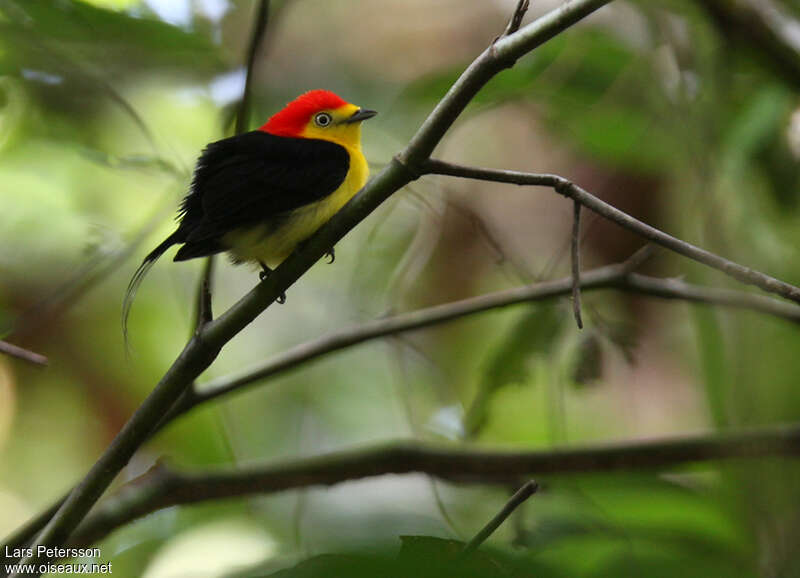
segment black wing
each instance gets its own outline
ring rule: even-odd
[[[221,237],[232,230],[264,222],[328,196],[342,184],[349,169],[349,153],[341,146],[324,140],[281,137],[258,131],[254,131],[209,144],[200,156],[195,171],[190,193],[184,199],[181,209],[181,222],[178,230],[180,242],[186,243],[175,259],[180,260],[214,253],[224,250],[219,241]]]

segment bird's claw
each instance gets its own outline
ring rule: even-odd
[[[259,273],[259,277],[262,282],[272,273],[272,269],[262,262],[261,264],[262,269]],[[286,301],[286,295],[283,291],[275,300],[280,304],[284,304]]]
[[[326,257],[330,259],[326,263],[330,264],[334,263],[335,259],[335,249],[332,247],[329,251],[325,253],[325,257]]]

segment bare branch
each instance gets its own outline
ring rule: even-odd
[[[34,352],[25,349],[2,340],[0,340],[0,352],[5,354],[22,360],[38,366],[48,366],[48,359],[44,356]]]
[[[754,285],[766,291],[800,303],[800,288],[724,258],[667,234],[638,220],[606,203],[564,178],[556,175],[527,173],[515,171],[487,169],[462,166],[431,159],[421,164],[422,171],[428,174],[436,174],[488,181],[524,185],[544,186],[552,188],[558,193],[576,202],[611,221],[653,242],[696,261],[718,270],[745,284]]]
[[[169,421],[199,405],[236,391],[334,352],[386,336],[449,322],[468,316],[524,303],[547,300],[571,294],[573,277],[559,279],[492,293],[367,322],[357,326],[336,331],[328,335],[296,346],[241,373],[218,378],[201,385],[201,389],[182,399],[164,420]],[[672,279],[662,279],[631,273],[630,265],[627,261],[622,264],[603,267],[584,272],[581,276],[581,292],[614,289],[652,297],[748,310],[769,315],[795,323],[800,323],[800,307],[764,296],[734,290],[707,288]],[[641,255],[645,247],[634,255],[631,260]]]
[[[531,480],[525,483],[508,501],[497,515],[490,520],[487,524],[464,548],[461,554],[462,558],[468,556],[473,552],[500,527],[505,520],[523,503],[538,490],[538,486],[536,482]]]
[[[534,301],[540,301],[567,295],[571,292],[572,277],[560,279],[482,295],[385,318],[376,319],[350,328],[346,328],[294,347],[242,373],[213,380],[201,385],[199,390],[176,406],[170,414],[173,418],[195,406],[323,356],[370,340],[447,322],[478,313]],[[608,266],[586,272],[581,279],[583,291],[615,286],[623,280],[618,266]],[[797,310],[797,319],[800,320],[800,308],[792,308]]]
[[[577,474],[631,470],[666,470],[685,464],[735,459],[787,456],[800,456],[800,425],[749,429],[735,434],[691,436],[642,442],[633,442],[548,451],[499,451],[428,446],[417,444],[394,443],[370,448],[337,452],[317,457],[299,459],[267,466],[224,472],[181,474],[160,467],[157,476],[127,485],[100,505],[82,524],[71,541],[72,546],[88,545],[102,539],[115,529],[152,512],[172,506],[256,494],[266,494],[310,486],[328,486],[351,480],[390,474],[423,473],[456,483],[503,484],[533,475],[560,474]]]
[[[580,289],[580,224],[581,204],[574,200],[573,205],[573,224],[571,242],[571,258],[572,288],[571,292],[573,305],[573,313],[578,329],[583,329],[583,324],[581,314]]]

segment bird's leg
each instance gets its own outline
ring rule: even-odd
[[[259,272],[259,277],[261,281],[265,280],[272,272],[273,270],[267,265],[263,262],[259,261],[259,263],[262,269],[263,270]]]
[[[262,271],[259,272],[259,277],[262,282],[274,271],[270,267],[263,262],[259,261],[260,266],[261,264]],[[281,293],[276,300],[280,304],[284,304],[286,300],[286,296],[285,293]]]

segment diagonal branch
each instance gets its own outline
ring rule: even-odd
[[[127,485],[100,505],[84,522],[71,540],[72,546],[84,546],[100,540],[117,528],[150,513],[172,506],[250,495],[274,493],[304,487],[333,485],[347,481],[389,474],[423,473],[456,483],[506,484],[531,475],[578,474],[632,470],[664,470],[686,464],[735,459],[752,459],[777,456],[800,457],[800,425],[774,426],[721,435],[700,435],[649,441],[590,446],[582,448],[539,451],[506,451],[454,448],[411,443],[394,443],[306,458],[270,465],[226,472],[200,473],[177,473],[165,468],[158,468],[149,476]]]
[[[375,319],[350,328],[341,329],[330,334],[294,347],[241,373],[216,379],[201,385],[201,389],[182,399],[169,414],[173,418],[201,404],[287,370],[337,351],[379,338],[448,322],[484,312],[530,302],[546,300],[570,294],[573,279],[570,277],[491,293],[388,317]],[[581,279],[583,290],[589,290],[610,287],[622,280],[624,274],[620,267],[611,265],[586,272]],[[798,320],[800,320],[800,308],[798,308]]]
[[[745,284],[754,285],[766,291],[800,303],[800,288],[724,258],[667,234],[636,219],[608,204],[566,179],[557,175],[528,173],[515,171],[478,168],[463,166],[430,159],[421,165],[423,173],[445,175],[487,181],[524,185],[543,186],[552,188],[558,193],[566,197],[644,238],[712,268],[716,269]]]
[[[314,340],[303,343],[239,373],[218,378],[202,384],[202,389],[182,398],[165,418],[165,424],[199,405],[229,394],[238,392],[249,386],[335,352],[380,338],[457,320],[465,317],[520,304],[544,301],[571,294],[573,277],[566,278],[500,291],[384,318],[377,319],[352,327],[339,330]],[[754,311],[791,322],[800,324],[800,307],[773,298],[735,290],[708,288],[691,284],[675,279],[662,279],[634,273],[627,261],[621,264],[597,268],[581,274],[581,292],[613,289],[640,295],[678,301]]]
[[[518,491],[514,493],[497,515],[492,518],[487,524],[464,548],[461,553],[461,557],[467,557],[472,553],[479,548],[482,543],[486,541],[515,510],[538,490],[538,485],[535,481],[531,480],[522,485]]]

